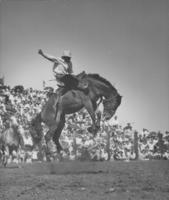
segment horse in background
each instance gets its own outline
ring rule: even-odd
[[[121,97],[117,91],[112,85],[111,83],[99,75],[97,74],[87,74],[84,72],[76,76],[77,80],[78,80],[77,84],[82,84],[87,88],[87,92],[82,91],[75,88],[74,84],[70,83],[70,79],[69,77],[65,78],[65,83],[66,91],[60,98],[59,104],[56,100],[57,98],[56,92],[52,94],[46,104],[42,109],[41,113],[38,114],[34,120],[33,118],[32,125],[36,135],[32,135],[34,138],[42,136],[38,135],[40,127],[42,122],[48,126],[49,130],[45,136],[46,144],[50,149],[50,141],[52,138],[55,144],[59,153],[62,149],[59,140],[60,136],[65,124],[65,114],[71,114],[77,112],[83,108],[87,110],[90,116],[92,121],[92,125],[87,130],[92,133],[93,133],[94,137],[100,128],[100,115],[96,113],[98,105],[97,103],[100,99],[102,101],[104,109],[103,110],[103,118],[108,121],[115,113],[117,109],[121,103]],[[69,80],[69,82],[66,83],[66,80]]]
[[[9,159],[11,159],[13,161],[15,157],[19,160],[19,151],[21,147],[22,145],[23,147],[23,141],[22,137],[19,132],[18,125],[11,125],[11,126],[2,132],[0,136],[0,143],[1,157],[1,161],[4,166],[6,166]],[[13,153],[15,152],[16,154]]]
[[[32,159],[32,153],[34,150],[38,151],[38,156],[39,154],[38,160],[42,161],[46,160],[45,149],[41,141],[40,143],[38,137],[35,138],[31,136],[33,135],[31,134],[35,135],[35,134],[31,128],[32,127],[28,127],[28,129],[24,129],[21,127],[13,124],[9,126],[11,127],[5,129],[0,135],[0,161],[5,168],[10,159],[10,161],[14,161],[15,157],[19,163],[23,162],[27,162],[28,159]],[[38,134],[40,135],[40,131],[42,134],[42,130],[39,130]],[[42,140],[41,136],[40,140]]]

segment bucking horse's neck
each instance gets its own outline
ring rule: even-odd
[[[104,84],[105,85],[100,85],[100,87],[98,83],[95,88],[96,88],[96,93],[100,93],[100,96],[104,98],[105,99],[109,99],[113,98],[117,95],[117,91],[113,86],[111,87],[108,86]]]
[[[88,80],[91,81],[91,87],[94,91],[95,89],[95,93],[98,94],[106,99],[114,98],[118,93],[117,92],[116,88],[113,87],[111,83],[104,78],[97,74],[88,74]]]

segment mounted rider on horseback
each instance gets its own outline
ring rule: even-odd
[[[56,80],[58,84],[59,88],[59,89],[56,90],[57,96],[57,102],[58,102],[61,96],[67,91],[71,89],[75,89],[80,90],[84,92],[87,92],[87,85],[79,82],[81,81],[74,75],[73,74],[73,70],[71,58],[72,56],[70,51],[68,50],[64,50],[62,55],[60,59],[60,57],[56,57],[46,54],[40,49],[38,52],[39,54],[48,60],[54,63],[53,68],[53,73]]]

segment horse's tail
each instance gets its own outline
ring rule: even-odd
[[[33,126],[42,122],[41,113],[38,113],[35,118],[32,119],[31,124],[32,126],[33,124]]]
[[[40,113],[38,114],[37,114],[35,118],[32,119],[31,124],[30,130],[31,130],[30,132],[32,137],[34,141],[40,141],[42,137],[43,133],[43,130],[41,122],[42,122],[41,113]]]

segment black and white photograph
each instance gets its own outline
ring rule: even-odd
[[[0,200],[140,200],[169,200],[169,0],[0,0]]]

